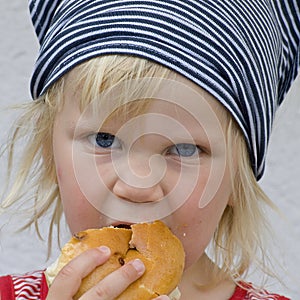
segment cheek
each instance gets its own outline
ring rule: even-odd
[[[221,217],[226,206],[222,205],[223,206],[218,205],[217,200],[219,199],[215,199],[208,204],[205,208],[198,208],[198,199],[191,199],[172,216],[173,220],[177,219],[173,231],[183,244],[186,254],[186,265],[187,267],[195,263],[204,253],[207,247],[212,239]]]
[[[57,174],[58,182],[62,204],[67,223],[69,227],[71,232],[73,233],[89,228],[93,228],[101,226],[101,220],[102,216],[99,212],[90,202],[83,191],[92,187],[88,186],[84,187],[83,185],[88,183],[79,183],[78,179],[73,169],[72,163],[66,159],[62,164],[57,164]],[[90,179],[89,184],[92,185],[91,181]],[[101,197],[101,194],[98,195]],[[94,187],[95,190],[95,184]]]
[[[229,182],[228,181],[228,177],[225,176],[220,186],[216,187],[213,197],[208,201],[206,205],[202,207],[200,200],[207,183],[207,176],[199,177],[199,180],[189,197],[181,207],[168,218],[168,222],[170,222],[173,231],[183,243],[186,253],[186,263],[187,267],[197,261],[204,252],[211,240],[227,205],[231,191]]]
[[[179,210],[175,212],[171,218],[173,218],[173,221],[176,220],[176,224],[172,230],[175,234],[181,241],[184,247],[186,254],[186,265],[187,267],[191,265],[201,257],[210,241],[216,228],[217,224],[213,219],[214,216],[211,211],[206,208],[202,208],[202,209],[198,207],[198,199],[194,199],[191,197]]]
[[[114,179],[113,172],[108,170],[109,168],[109,164],[101,164],[101,173],[97,160],[89,158],[90,156],[83,154],[78,154],[74,155],[56,155],[56,169],[58,182],[63,209],[66,219],[72,233],[89,228],[97,228],[106,225],[104,217],[100,210],[102,201],[108,198],[110,192],[109,185]]]

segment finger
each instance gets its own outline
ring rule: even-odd
[[[65,266],[62,269],[55,278],[48,293],[47,300],[63,300],[72,299],[73,295],[75,295],[79,288],[82,280],[85,277],[91,272],[98,266],[106,262],[110,256],[110,252],[109,248],[105,246],[100,246],[102,247],[87,250],[72,260]]]
[[[93,299],[94,300],[109,300],[114,299],[124,291],[129,285],[140,277],[141,277],[145,270],[145,267],[142,261],[138,259],[129,262],[120,268],[115,271],[111,273],[86,293],[84,295],[81,300]]]
[[[169,297],[165,295],[162,295],[158,297],[153,300],[170,300],[170,298]]]

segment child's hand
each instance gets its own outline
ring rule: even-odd
[[[105,247],[91,249],[86,251],[74,259],[69,263],[59,272],[49,290],[47,300],[71,300],[78,290],[82,280],[86,276],[98,266],[105,263],[108,259],[110,255],[109,249]],[[130,262],[129,262],[117,270],[107,276],[94,287],[84,294],[80,299],[85,300],[91,299],[96,300],[110,300],[114,299],[124,291],[129,285],[140,277],[141,277],[145,270],[143,263],[139,260],[135,260]],[[159,300],[166,299],[170,299],[160,297]]]

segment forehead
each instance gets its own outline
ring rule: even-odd
[[[84,87],[83,83],[77,80],[76,68],[66,77],[64,99],[65,97],[65,105],[70,109],[80,109],[82,114],[83,110],[86,116],[95,116],[103,120],[107,120],[113,116],[117,119],[125,121],[127,119],[148,112],[164,113],[172,117],[184,120],[188,116],[193,119],[204,122],[217,121],[222,123],[226,123],[228,118],[228,112],[213,96],[188,79],[174,72],[170,72],[168,78],[140,78],[121,81],[102,91],[99,85]]]

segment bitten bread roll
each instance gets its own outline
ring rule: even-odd
[[[143,223],[131,225],[131,228],[121,228],[107,227],[99,229],[91,229],[77,233],[73,237],[63,248],[60,256],[55,266],[47,269],[46,276],[50,285],[57,274],[69,261],[87,249],[105,245],[109,247],[111,251],[111,257],[106,263],[98,267],[84,279],[74,299],[78,299],[83,294],[111,272],[119,268],[127,262],[136,258],[141,259],[145,265],[146,270],[142,277],[133,283],[119,296],[115,299],[122,300],[149,300],[164,294],[169,294],[175,289],[179,282],[183,272],[185,255],[183,247],[178,238],[160,221],[156,221],[152,223]],[[177,295],[179,291],[174,291],[171,295]],[[173,298],[178,300],[178,295]]]

